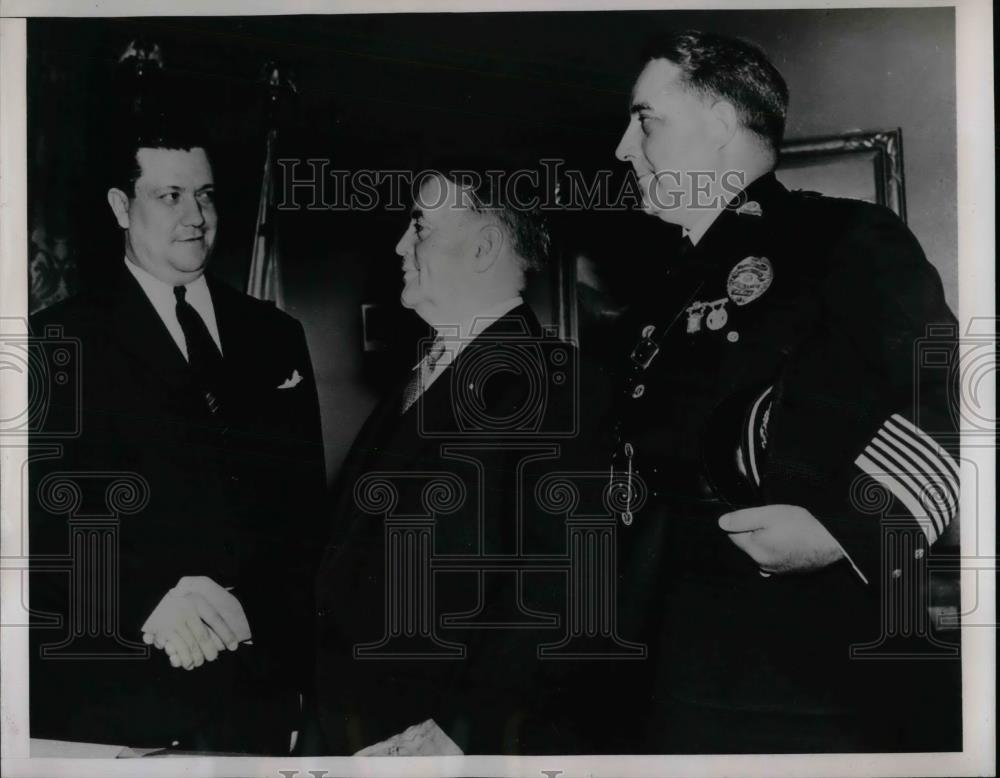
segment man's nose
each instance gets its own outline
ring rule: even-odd
[[[633,132],[633,122],[630,122],[623,134],[615,151],[615,155],[618,160],[624,162],[630,161],[633,156],[634,151]]]
[[[191,226],[200,226],[204,225],[206,221],[202,206],[195,197],[187,199],[183,217],[183,224]]]
[[[412,242],[413,227],[410,225],[401,237],[395,248],[395,253],[403,258],[409,253]]]

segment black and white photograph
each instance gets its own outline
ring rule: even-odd
[[[0,651],[5,775],[534,775],[995,775],[995,391],[996,363],[992,5],[974,0],[939,3],[694,3],[459,5],[438,3],[65,3],[16,0],[0,6],[0,378],[3,532]]]

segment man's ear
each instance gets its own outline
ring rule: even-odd
[[[117,188],[110,188],[107,193],[107,199],[110,206],[121,229],[126,229],[130,226],[129,213],[129,198],[123,191]]]
[[[501,254],[504,246],[505,238],[504,232],[496,224],[487,224],[480,228],[477,238],[475,261],[476,272],[484,272],[489,269]]]
[[[739,129],[739,117],[733,104],[725,100],[718,100],[711,107],[712,121],[712,130],[720,148],[729,143]]]

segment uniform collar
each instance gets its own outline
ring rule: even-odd
[[[682,236],[690,240],[692,245],[697,245],[700,240],[725,209],[731,201],[727,201],[726,205],[721,206],[705,212],[701,218],[691,227],[686,227],[682,229]]]
[[[788,191],[777,179],[773,171],[756,179],[732,198],[725,207],[713,212],[686,233],[695,245],[718,241],[721,235],[743,227],[754,229],[765,220],[769,212],[775,207],[780,207],[780,203],[788,196]]]

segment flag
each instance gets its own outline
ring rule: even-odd
[[[256,224],[255,236],[247,290],[248,294],[259,299],[274,301],[279,309],[284,309],[284,298],[280,264],[280,256],[275,203],[274,158],[278,131],[272,127],[268,132],[264,170]]]

